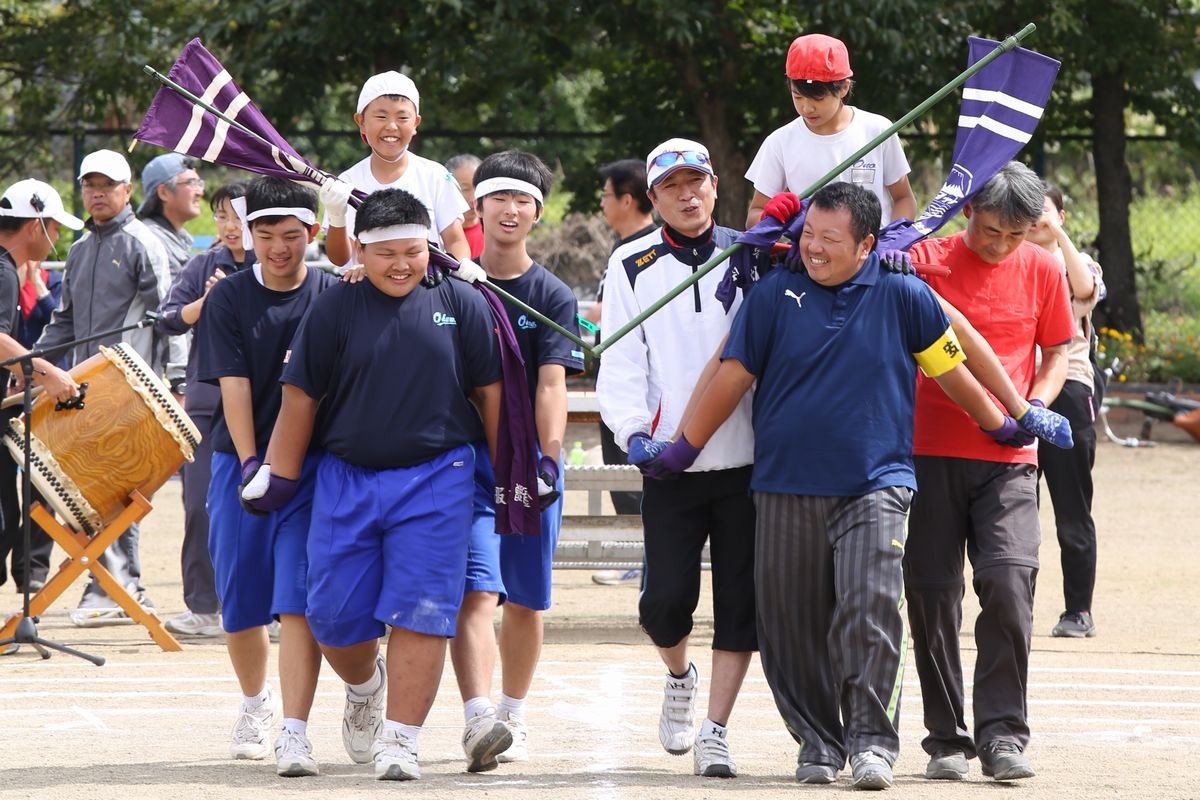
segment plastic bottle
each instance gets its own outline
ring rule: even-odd
[[[568,461],[571,465],[580,466],[584,464],[585,460],[585,451],[583,450],[581,441],[575,441],[574,446],[571,450],[568,456]]]

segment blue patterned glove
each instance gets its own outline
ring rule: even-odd
[[[628,463],[639,467],[655,458],[668,446],[667,442],[654,441],[646,433],[634,433],[627,442],[628,454]]]
[[[1073,447],[1073,437],[1069,421],[1063,416],[1045,407],[1044,402],[1036,398],[1029,401],[1030,407],[1016,420],[1021,429],[1057,447],[1064,449],[1069,449]]]

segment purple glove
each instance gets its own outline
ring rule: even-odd
[[[1003,423],[999,428],[992,430],[983,430],[983,432],[999,444],[1016,448],[1024,447],[1036,441],[1034,436],[1022,430],[1016,420],[1005,414]]]
[[[244,489],[251,480],[261,465],[261,461],[255,456],[251,456],[241,463],[241,481],[240,488]]]
[[[647,434],[639,432],[631,435],[627,443],[628,456],[627,463],[640,467],[660,454],[667,446],[666,442],[652,440]]]
[[[538,464],[538,486],[539,510],[544,511],[561,496],[556,486],[559,476],[558,460],[548,456],[542,456]]]
[[[1029,401],[1031,407],[1018,418],[1017,422],[1021,429],[1057,447],[1064,449],[1069,449],[1073,447],[1073,437],[1069,421],[1064,416],[1046,408],[1044,402],[1035,398]]]
[[[663,451],[650,461],[639,467],[644,475],[653,479],[660,480],[675,478],[694,464],[701,451],[690,443],[681,432],[677,439],[669,444]]]
[[[285,506],[297,492],[300,480],[286,478],[272,473],[269,464],[263,464],[255,472],[239,493],[239,498],[244,509],[253,515],[264,516]]]
[[[886,271],[907,275],[916,274],[916,270],[913,266],[911,259],[907,251],[896,249],[889,249],[884,251],[880,252],[880,264]]]

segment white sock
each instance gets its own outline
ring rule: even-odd
[[[727,731],[726,726],[718,724],[710,719],[706,718],[703,722],[699,733],[698,738],[711,738],[713,737],[725,739]]]
[[[257,695],[248,695],[243,697],[242,706],[247,709],[255,709],[259,708],[268,702],[271,696],[269,685],[264,685],[263,689]]]
[[[370,697],[382,687],[384,677],[376,665],[371,678],[367,681],[361,684],[346,684],[348,690],[355,695],[361,698]]]
[[[522,719],[526,700],[525,698],[516,699],[501,692],[501,698],[497,710],[498,716],[504,719]]]
[[[284,718],[282,725],[282,731],[289,731],[300,736],[306,736],[307,722],[308,721],[294,718]]]
[[[493,707],[489,697],[483,696],[470,698],[463,703],[465,721],[469,722],[475,717],[485,713]]]
[[[415,744],[423,727],[403,724],[389,719],[385,719],[383,725],[383,733],[392,735],[404,738]]]

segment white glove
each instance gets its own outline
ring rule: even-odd
[[[486,281],[488,276],[485,270],[473,261],[469,259],[464,259],[459,262],[457,270],[451,271],[452,276],[469,283],[474,283],[481,280]]]
[[[544,497],[553,493],[557,494],[556,487],[550,484],[546,479],[547,476],[543,473],[542,473],[537,476],[538,493],[539,497]]]
[[[270,484],[271,471],[269,464],[262,464],[242,490],[241,497],[246,500],[256,500],[262,498],[265,494]]]
[[[331,179],[322,184],[319,189],[319,198],[325,207],[330,226],[345,228],[348,204],[353,188],[349,183],[336,179]]]

